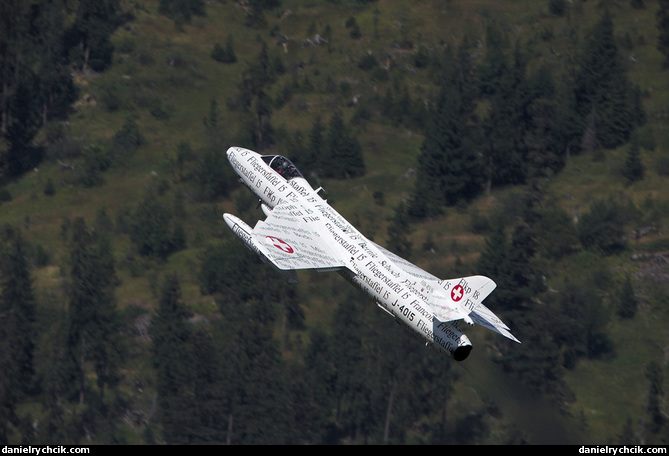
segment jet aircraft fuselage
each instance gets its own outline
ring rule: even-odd
[[[482,276],[476,276],[446,280],[439,279],[369,240],[326,202],[288,159],[279,155],[264,155],[239,147],[231,147],[227,152],[228,160],[242,181],[262,202],[267,219],[257,223],[254,229],[232,214],[224,214],[225,221],[236,235],[265,261],[281,271],[293,274],[298,269],[334,270],[365,293],[398,322],[411,330],[427,344],[460,361],[468,356],[472,348],[471,342],[458,326],[460,319],[472,325],[475,321],[516,341],[502,322],[480,303],[495,287],[494,281]]]

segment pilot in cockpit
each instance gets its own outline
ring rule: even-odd
[[[271,156],[262,156],[263,161],[287,180],[290,180],[294,178],[299,177],[303,178],[303,176],[295,166],[292,162],[285,157],[278,155],[273,155]]]

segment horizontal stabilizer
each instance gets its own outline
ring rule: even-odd
[[[470,313],[469,316],[475,323],[485,327],[498,333],[518,343],[521,343],[516,337],[511,334],[508,327],[491,311],[487,307],[481,303],[479,303],[475,310]]]

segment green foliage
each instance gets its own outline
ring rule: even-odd
[[[633,244],[636,251],[666,251],[666,206],[658,176],[667,175],[663,99],[666,89],[657,66],[662,58],[650,42],[657,8],[636,9],[645,2],[621,2],[611,12],[613,44],[622,45],[617,68],[608,61],[610,35],[587,30],[604,10],[600,2],[546,2],[533,13],[514,2],[428,3],[412,9],[395,2],[316,2],[267,13],[278,1],[209,2],[205,16],[189,23],[178,7],[205,9],[202,1],[109,2],[34,0],[0,5],[0,145],[2,214],[30,241],[2,272],[1,294],[9,294],[24,262],[30,271],[39,330],[32,333],[35,373],[0,382],[0,440],[12,443],[307,443],[488,443],[533,441],[522,416],[531,400],[547,398],[559,405],[567,426],[577,421],[583,439],[606,439],[623,428],[623,441],[663,442],[667,426],[661,419],[663,369],[648,370],[646,386],[624,374],[603,389],[595,382],[605,371],[640,371],[659,354],[655,345],[644,342],[663,321],[661,283],[648,284],[659,266],[642,255],[601,256],[608,244],[581,249],[571,210],[605,194],[617,194],[618,217],[593,230],[597,239],[615,223],[623,229],[658,228]],[[261,215],[251,194],[238,186],[223,152],[231,143],[289,156],[310,178],[355,179],[355,186],[325,181],[329,199],[371,231],[387,234],[385,244],[399,253],[416,242],[424,244],[413,256],[433,273],[489,274],[499,286],[485,303],[513,329],[522,346],[480,330],[467,331],[479,353],[463,369],[432,351],[417,349],[409,333],[334,276],[306,273],[301,284],[289,285],[230,234],[219,218],[231,205],[251,223]],[[634,165],[636,130],[646,166],[643,183],[627,186],[619,177],[625,153]],[[612,73],[596,110],[586,106],[592,94],[578,83],[598,73]],[[20,363],[10,361],[16,334],[0,322],[4,336],[0,358],[3,374],[19,371]],[[171,7],[178,34],[155,16],[158,7]],[[586,144],[600,152],[596,163],[572,155]],[[7,260],[14,247],[9,234],[0,241],[0,258]],[[414,216],[432,218],[408,228],[403,200]],[[96,222],[81,231],[75,216],[97,214]],[[305,48],[299,42],[318,33],[328,42]],[[638,129],[642,93],[650,125]],[[244,69],[215,63],[244,55]],[[117,294],[122,315],[97,303],[114,301]],[[153,198],[141,190],[154,170]],[[501,362],[494,378],[487,371],[489,357]],[[79,250],[77,275],[67,262]],[[355,215],[374,200],[373,215]],[[606,401],[624,388],[624,401]],[[630,280],[616,282],[622,271],[632,271]],[[167,302],[176,303],[171,311],[154,311]],[[601,149],[608,142],[618,144],[612,154]]]
[[[177,213],[173,210],[174,202],[170,206],[170,201],[165,195],[160,195],[155,186],[151,185],[145,189],[142,199],[132,213],[129,223],[130,238],[137,248],[140,254],[164,260],[170,254],[183,248],[186,243],[185,234]]]
[[[358,68],[364,71],[368,71],[378,66],[378,61],[374,55],[370,53],[368,53],[361,57],[358,63]]]
[[[115,387],[121,379],[120,365],[123,358],[120,340],[120,321],[117,312],[114,291],[117,285],[117,281],[111,247],[108,239],[88,228],[83,218],[76,218],[72,225],[70,247],[70,283],[69,296],[67,350],[70,361],[70,378],[74,380],[74,386],[80,404],[84,403],[87,390],[86,379],[86,363],[91,362],[97,377],[98,395],[101,401],[106,387]]]
[[[311,154],[317,160],[323,177],[339,179],[358,177],[364,175],[366,170],[361,147],[350,126],[346,125],[340,111],[335,111],[331,118],[326,132],[324,131],[319,119],[315,121],[310,135],[312,146]],[[321,155],[314,156],[319,150]]]
[[[667,420],[666,416],[662,412],[661,404],[664,398],[663,379],[663,370],[660,364],[652,361],[646,368],[646,377],[649,381],[647,412],[649,417],[649,421],[647,427],[648,431],[652,434],[659,434],[663,428],[666,428]]]
[[[349,36],[353,39],[360,39],[362,35],[361,32],[360,28],[355,18],[356,17],[350,17],[345,23],[345,27],[349,29],[350,29],[349,34]]]
[[[108,150],[100,145],[94,144],[90,144],[86,149],[84,153],[83,162],[79,170],[79,174],[78,181],[86,187],[93,187],[102,185],[104,181],[102,174],[105,171],[111,166],[112,160]]]
[[[630,275],[628,273],[619,291],[617,309],[617,314],[622,318],[633,318],[637,310],[638,302]]]
[[[476,150],[479,139],[476,126],[472,124],[474,113],[474,106],[471,99],[472,89],[466,64],[460,57],[457,61],[447,54],[444,61],[442,85],[437,98],[427,113],[425,136],[418,159],[419,165],[417,172],[416,186],[409,212],[413,217],[424,217],[439,214],[443,205],[452,206],[462,200],[469,201],[480,192],[483,178],[480,157]],[[462,51],[458,57],[464,56]]]
[[[526,88],[525,69],[526,63],[517,45],[514,51],[514,56],[512,64],[501,64],[505,69],[495,83],[495,90],[491,98],[491,108],[484,124],[484,135],[486,139],[484,147],[484,157],[489,185],[521,184],[525,182],[527,174],[527,149],[525,142],[528,125],[526,121],[529,101]]]
[[[537,237],[537,252],[542,256],[549,259],[556,260],[572,253],[578,248],[579,238],[578,240],[576,227],[567,213],[561,209],[548,206],[537,211],[537,220],[535,225],[535,229]]]
[[[34,74],[29,73],[19,82],[12,96],[6,106],[5,115],[12,120],[5,127],[3,133],[9,147],[0,154],[0,179],[12,179],[35,167],[42,160],[43,152],[41,147],[34,146],[32,142],[39,130],[40,125],[39,106],[39,99],[34,96],[37,91],[38,80]]]
[[[152,343],[152,360],[157,372],[157,402],[160,408],[159,415],[162,426],[162,436],[165,442],[171,444],[181,444],[224,443],[224,428],[219,425],[225,409],[225,402],[222,392],[223,380],[220,360],[215,351],[212,338],[205,328],[192,326],[188,321],[193,315],[182,302],[180,281],[174,273],[166,277],[162,285],[157,309],[150,328]]]
[[[110,67],[114,48],[110,39],[112,34],[126,19],[121,13],[120,0],[83,0],[77,3],[74,23],[67,33],[65,41],[70,52],[68,58],[84,72],[88,71],[89,67],[95,71],[102,71]]]
[[[624,166],[621,171],[624,178],[630,183],[632,183],[643,179],[645,173],[645,169],[641,161],[640,154],[640,146],[636,135],[634,135],[628,147]]]
[[[575,95],[578,102],[577,110],[580,116],[584,131],[589,128],[597,143],[606,148],[614,148],[628,141],[636,126],[643,124],[645,118],[638,94],[633,88],[626,75],[615,41],[613,24],[609,13],[605,12],[601,19],[593,28],[585,44],[576,80]]]
[[[579,220],[578,227],[578,236],[582,244],[586,249],[590,249],[608,255],[618,252],[625,248],[626,242],[624,228],[624,219],[621,205],[612,199],[603,200],[599,199],[591,204],[589,212],[582,215]]]
[[[225,47],[221,46],[219,43],[215,43],[211,53],[211,57],[218,62],[223,63],[231,64],[236,62],[237,60],[236,54],[234,50],[232,38],[231,36],[228,36]]]
[[[548,4],[549,6],[549,11],[552,15],[559,16],[563,16],[565,13],[567,8],[567,4],[566,0],[549,0]]]
[[[3,379],[0,383],[0,441],[7,442],[11,426],[19,426],[19,419],[16,413],[19,403],[31,392],[34,385],[34,359],[35,343],[37,336],[35,323],[36,301],[31,274],[31,268],[27,261],[26,244],[20,231],[8,226],[3,228],[2,239],[0,246],[0,318],[0,368],[3,373]]]
[[[191,21],[193,15],[200,16],[205,16],[205,0],[160,0],[158,11],[174,20],[178,24]]]
[[[45,184],[44,189],[43,191],[46,196],[51,196],[55,195],[56,191],[55,186],[52,180],[48,179],[47,183]]]
[[[657,49],[664,55],[665,59],[663,63],[663,68],[669,67],[669,1],[665,0],[658,0],[659,8],[656,14],[657,27],[659,32],[657,45]]]
[[[410,231],[407,210],[404,204],[402,202],[395,210],[395,214],[388,228],[388,249],[404,258],[410,257],[411,253],[411,243],[407,236]]]
[[[0,154],[0,178],[14,179],[37,166],[43,158],[43,149],[32,143],[39,131],[50,119],[66,119],[78,95],[69,67],[73,66],[85,73],[90,68],[96,71],[107,69],[111,63],[113,48],[110,39],[111,33],[128,18],[121,14],[118,0],[91,1],[82,0],[71,9],[61,2],[49,0],[39,0],[35,2],[2,3],[3,24],[0,36],[0,80],[2,84],[1,122],[0,132],[9,147]],[[66,16],[72,12],[70,28],[66,29]]]

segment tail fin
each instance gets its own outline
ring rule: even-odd
[[[439,319],[444,318],[450,320],[461,319],[478,324],[496,332],[516,342],[521,342],[510,333],[509,329],[491,310],[481,303],[496,287],[495,282],[490,278],[480,275],[442,281],[442,288],[451,292],[450,306],[441,307],[440,311],[434,312]]]

